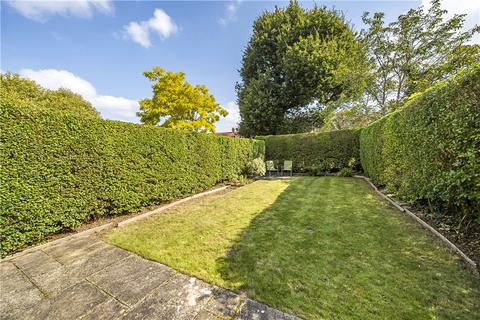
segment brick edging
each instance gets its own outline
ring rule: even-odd
[[[403,207],[398,203],[394,200],[383,193],[372,183],[370,179],[364,176],[359,175],[355,175],[354,178],[359,178],[364,180],[368,182],[371,187],[382,197],[391,203],[392,205],[412,218],[423,227],[428,230],[436,236],[451,250],[461,257],[462,259],[473,272],[479,275],[478,265],[471,259],[462,251],[454,244],[434,228],[420,218],[408,209]]]

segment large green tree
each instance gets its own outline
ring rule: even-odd
[[[307,10],[301,7],[296,1],[292,1],[287,8],[278,8],[273,12],[266,12],[256,19],[253,28],[253,34],[244,53],[242,67],[240,71],[241,81],[237,86],[237,92],[241,118],[240,131],[245,135],[288,133],[308,130],[322,125],[323,119],[320,112],[330,102],[348,100],[361,94],[364,90],[367,71],[366,59],[362,44],[357,41],[354,33],[338,12],[317,7]]]
[[[476,26],[471,29],[464,31],[465,14],[455,15],[449,19],[445,19],[447,11],[442,9],[440,0],[433,0],[428,10],[421,6],[399,16],[396,21],[386,24],[384,20],[384,13],[376,13],[372,15],[367,12],[363,14],[363,21],[368,27],[361,32],[362,41],[367,49],[372,68],[372,82],[368,90],[372,106],[381,114],[385,114],[394,110],[411,94],[425,90],[435,82],[443,79],[480,59],[480,46],[467,44],[473,35],[479,32],[480,28]]]
[[[141,121],[146,124],[159,125],[170,128],[186,129],[205,132],[215,132],[215,124],[220,118],[220,116],[227,116],[228,112],[220,106],[209,92],[206,86],[202,85],[193,86],[186,81],[184,73],[180,72],[176,73],[166,71],[159,67],[154,67],[152,71],[145,71],[144,74],[152,83],[153,98],[144,99],[139,102],[140,106],[140,110],[137,114],[141,117]]]

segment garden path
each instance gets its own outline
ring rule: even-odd
[[[106,243],[91,235],[68,237],[4,259],[0,263],[0,281],[1,285],[0,304],[0,319],[169,319],[193,319],[197,320],[210,319],[299,319],[226,290],[208,284],[198,279],[180,273],[164,265],[144,259],[134,254]]]

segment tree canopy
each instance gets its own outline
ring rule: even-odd
[[[143,123],[153,125],[159,124],[164,127],[183,129],[206,132],[215,132],[215,124],[220,118],[220,116],[227,116],[228,112],[220,106],[209,92],[206,86],[202,85],[193,86],[186,81],[184,72],[170,72],[158,67],[154,67],[152,71],[145,71],[144,74],[152,83],[153,97],[144,99],[139,102],[141,111],[137,113]]]
[[[433,0],[428,10],[421,6],[399,16],[396,21],[388,24],[384,23],[384,13],[376,13],[372,15],[366,11],[363,16],[363,22],[369,27],[361,32],[361,39],[368,51],[369,58],[372,66],[372,81],[367,92],[372,106],[383,115],[396,109],[406,98],[414,93],[423,91],[434,83],[480,60],[480,45],[467,45],[474,34],[479,32],[480,28],[476,26],[469,30],[463,31],[466,14],[456,15],[449,19],[444,19],[447,11],[442,9],[440,0]]]
[[[317,7],[310,10],[303,9],[296,1],[292,1],[287,8],[278,8],[273,12],[266,12],[256,19],[253,28],[253,34],[243,56],[242,67],[240,71],[241,81],[237,86],[237,92],[241,118],[240,132],[245,135],[288,133],[303,131],[321,125],[323,120],[320,112],[329,102],[346,101],[363,93],[368,72],[365,53],[361,43],[356,40],[356,36],[340,14],[335,11]]]
[[[67,89],[61,88],[57,90],[52,90],[44,89],[34,81],[20,77],[19,75],[7,72],[1,75],[0,98],[5,101],[9,101],[29,108],[52,110],[59,112],[67,113],[89,118],[99,118],[100,116],[93,106],[81,96]]]

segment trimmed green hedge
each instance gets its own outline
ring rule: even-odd
[[[38,242],[49,234],[76,227],[82,223],[101,216],[121,214],[138,210],[143,207],[190,195],[206,189],[220,182],[231,180],[242,174],[248,162],[258,157],[263,157],[264,142],[246,139],[237,139],[156,127],[104,120],[89,119],[55,112],[42,112],[19,106],[11,101],[2,100],[0,111],[1,149],[0,188],[1,206],[0,229],[0,255],[5,255],[27,244]]]
[[[276,160],[280,161],[289,160],[293,160],[293,167],[294,171],[316,173],[338,171],[344,168],[354,166],[359,163],[359,130],[340,130],[328,132],[299,134],[282,135],[260,136],[256,139],[261,139],[265,141],[265,156],[267,160]]]
[[[412,97],[403,108],[381,119],[362,130],[360,140],[361,162],[365,172],[375,183],[385,186],[388,190],[411,202],[424,201],[439,214],[455,217],[456,220],[465,222],[475,220],[480,224],[480,64],[476,64],[455,77],[435,85],[423,93]]]
[[[384,180],[383,176],[384,172],[384,166],[383,157],[378,155],[383,154],[384,138],[384,134],[383,136],[385,122],[386,118],[383,118],[362,129],[360,136],[360,157],[363,170],[369,177],[373,183],[381,185]]]

